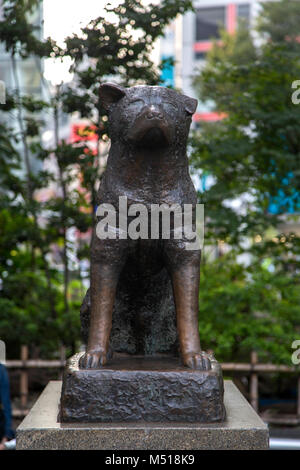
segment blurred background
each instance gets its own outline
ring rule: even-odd
[[[0,0],[0,79],[6,90],[0,105],[0,338],[6,344],[6,366],[9,373],[15,427],[26,414],[48,381],[59,378],[66,358],[81,348],[79,309],[89,283],[89,245],[94,214],[97,208],[96,196],[109,149],[107,117],[98,97],[99,84],[112,80],[126,86],[145,84],[171,87],[200,101],[194,116],[188,149],[191,174],[198,192],[199,203],[205,203],[205,245],[202,258],[199,317],[200,336],[203,350],[212,350],[223,366],[224,377],[233,379],[240,390],[269,425],[272,436],[300,437],[300,288],[300,126],[300,3],[296,1],[214,0],[108,1],[84,0]]]

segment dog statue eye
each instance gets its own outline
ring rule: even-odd
[[[134,111],[134,110],[138,112],[145,104],[143,100],[139,99],[137,99],[130,102],[129,103],[127,107],[129,109]]]
[[[177,112],[178,108],[177,109],[177,105],[174,104],[169,102],[165,102],[164,104],[163,102],[163,106],[165,110],[169,113],[173,113]]]

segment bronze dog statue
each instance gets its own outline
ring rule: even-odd
[[[183,364],[194,369],[207,370],[211,367],[209,355],[201,351],[198,327],[198,295],[200,271],[200,249],[187,251],[183,239],[164,239],[160,236],[155,239],[123,239],[117,226],[115,230],[118,235],[115,239],[99,239],[95,225],[91,248],[91,286],[82,305],[81,318],[83,335],[87,341],[87,350],[80,360],[80,368],[99,368],[107,364],[113,351],[139,355],[151,355],[157,353],[177,353],[179,348]],[[106,168],[98,193],[99,204],[110,204],[118,210],[119,196],[127,196],[128,207],[141,202],[148,208],[153,204],[181,205],[189,204],[195,207],[197,202],[196,192],[189,174],[186,146],[192,116],[197,106],[197,100],[163,87],[141,86],[125,88],[109,82],[100,86],[100,97],[103,105],[108,112],[111,138],[111,145]]]

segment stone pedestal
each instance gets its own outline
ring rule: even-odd
[[[144,357],[116,354],[108,366],[97,370],[82,370],[77,366],[82,352],[70,358],[64,373],[60,413],[60,422],[161,422],[196,422],[200,423],[219,422],[225,420],[225,410],[223,402],[224,387],[221,368],[217,360],[212,360],[212,369],[207,371],[193,370],[180,365],[180,359],[168,356],[160,356]]]
[[[160,450],[194,450],[233,449],[240,450],[268,448],[268,429],[252,408],[231,381],[225,381],[224,403],[226,410],[226,421],[219,423],[202,424],[198,423],[102,423],[62,423],[57,421],[61,394],[61,381],[50,382],[28,415],[17,429],[17,450],[32,449],[37,450],[50,449],[54,450],[69,449],[79,449],[93,450],[97,449],[114,450],[133,450],[137,449]]]

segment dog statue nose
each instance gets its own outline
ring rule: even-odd
[[[147,112],[146,114],[146,118],[149,119],[163,119],[163,114],[157,109],[151,106]]]

